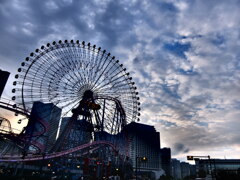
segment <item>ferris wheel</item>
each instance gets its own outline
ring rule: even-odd
[[[139,121],[140,112],[140,104],[137,89],[130,75],[120,62],[104,50],[88,43],[70,40],[72,41],[65,40],[64,42],[60,40],[59,42],[53,42],[41,47],[30,54],[21,65],[15,77],[17,80],[12,83],[16,87],[11,91],[16,94],[11,99],[17,102],[17,106],[22,106],[26,111],[32,108],[34,102],[52,103],[62,109],[61,117],[70,117],[78,109],[78,119],[87,117],[88,121],[93,125],[94,131],[105,131],[111,134],[116,134],[120,132],[125,125],[133,121]]]

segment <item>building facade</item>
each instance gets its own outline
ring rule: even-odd
[[[88,143],[93,139],[91,131],[92,126],[91,123],[85,120],[78,120],[73,124],[75,125],[70,125],[69,123],[71,119],[71,117],[63,117],[61,121],[59,130],[58,137],[61,141],[65,140],[66,142],[65,147],[61,147],[67,149],[72,148],[78,146],[82,144]],[[70,131],[67,133],[69,133],[67,137],[65,137],[67,131]],[[73,127],[70,127],[71,126]]]
[[[182,179],[188,176],[190,176],[190,164],[186,162],[182,162],[180,163],[181,169],[181,175]]]
[[[126,131],[128,135],[128,142],[129,156],[133,163],[133,167],[143,171],[158,171],[160,168],[160,155],[159,151],[160,147],[160,133],[155,130],[154,126],[147,125],[134,122],[133,122],[125,126],[123,131]],[[142,157],[146,157],[148,159],[145,161],[141,161],[140,158]]]
[[[160,149],[161,167],[165,172],[166,177],[167,176],[171,176],[171,149],[169,148],[164,148]]]
[[[25,135],[31,137],[31,139],[29,139],[29,143],[38,148],[41,152],[50,151],[50,150],[55,143],[59,124],[61,115],[61,109],[54,105],[54,104],[50,103],[34,102],[33,105],[28,124],[26,128]]]
[[[5,87],[6,84],[10,74],[9,72],[0,70],[0,99],[1,97],[1,96]]]
[[[198,177],[207,177],[205,176],[210,175],[213,177],[218,177],[219,179],[224,176],[231,178],[231,175],[235,177],[236,176],[240,178],[240,159],[195,159],[196,168],[196,172]]]
[[[171,161],[172,167],[172,176],[176,179],[181,179],[182,178],[181,169],[180,161],[176,159],[172,159]]]

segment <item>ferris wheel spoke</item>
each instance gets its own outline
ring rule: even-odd
[[[47,59],[43,57],[40,59],[42,60],[38,59],[39,62],[39,60],[42,61],[41,63],[37,64],[34,63],[31,68],[31,70],[34,70],[36,72],[40,71],[45,72],[45,70],[50,68],[51,67],[50,71],[52,70],[51,74],[52,73],[56,73],[55,72],[56,69],[57,71],[58,67],[56,67],[56,63],[53,63]]]
[[[78,54],[79,55],[76,55],[74,59],[76,60],[73,62],[73,63],[76,70],[81,69],[82,69],[82,65],[83,53],[81,48],[76,48],[78,49],[75,49]],[[83,76],[82,78],[82,74],[78,71],[75,72],[78,73],[78,74],[81,78],[82,79],[84,80],[84,83],[86,83],[86,80]]]
[[[72,111],[72,109],[76,108],[77,107],[79,103],[78,100],[77,100],[70,102],[64,106],[68,107],[67,108],[64,112],[62,116],[63,117],[65,117],[68,113]]]
[[[121,83],[118,85],[117,86],[112,83],[111,82],[111,86],[110,87],[105,85],[105,86],[97,88],[100,89],[103,91],[109,91],[109,88],[111,90],[112,89],[116,89],[121,90],[125,89],[130,90],[133,88],[129,86],[129,84],[124,81],[122,82],[124,83]]]
[[[75,78],[76,77],[74,77],[70,75],[69,74],[69,78],[68,76],[67,78],[65,74],[65,79],[63,79],[64,77],[64,73],[67,73],[65,72],[63,73],[61,73],[60,76],[58,75],[59,73],[55,75],[54,74],[54,78],[52,78],[52,81],[53,83],[50,83],[54,85],[54,80],[55,81],[65,81],[63,80],[67,81],[68,85],[70,83],[77,85],[77,83],[80,87],[81,85],[81,83],[78,83],[82,81],[77,81],[76,83]]]
[[[35,82],[41,82],[41,79],[37,77],[33,78],[33,77],[26,76],[25,79],[25,81],[29,82],[30,83],[34,81]],[[24,79],[23,77],[19,77],[19,79]]]
[[[65,75],[68,75],[71,79],[76,80],[74,79],[78,77],[75,73],[75,67],[71,64],[67,64],[67,63],[66,61],[64,65],[70,68],[69,69],[66,73],[65,71]],[[63,61],[64,63],[64,58]]]
[[[70,81],[71,83],[71,79],[74,79],[74,76],[73,78],[69,72],[69,71],[72,72],[70,70],[66,71],[66,69],[60,67],[64,67],[67,65],[63,64],[62,63],[61,61],[59,62],[60,64],[56,74],[53,76],[56,78],[60,80],[62,80],[60,79],[67,75],[70,76],[69,82]]]
[[[73,75],[74,73],[75,77],[74,79],[76,84],[78,84],[80,86],[84,85],[84,83],[83,79],[85,79],[81,76],[81,72],[80,74],[79,71],[78,72],[77,67],[75,63],[73,69]],[[76,80],[75,79],[76,78]]]
[[[81,73],[79,73],[80,75],[83,74],[83,77],[84,83],[89,83],[87,79],[86,69],[85,71],[84,67],[85,69],[85,64],[84,60],[86,56],[84,50],[86,49],[82,48],[84,49],[81,49],[80,53],[81,57],[80,55],[80,60],[79,62],[79,58],[77,62],[78,62],[78,69],[81,69]]]
[[[56,102],[56,105],[62,108],[64,108],[64,111],[62,111],[62,117],[66,117],[72,110],[73,109],[78,106],[78,102],[76,102],[77,100],[70,102],[69,103],[64,105],[65,106],[61,105],[60,106],[60,102]]]
[[[103,92],[97,94],[100,96],[104,95],[103,96],[105,95],[110,96],[117,98],[117,99],[123,95],[123,94],[119,92],[115,92],[111,91],[113,92]]]
[[[55,72],[53,68],[53,71],[52,68],[51,69],[48,62],[44,63],[46,62],[36,65],[33,65],[30,70],[31,71],[33,72],[28,74],[35,76],[34,77],[36,78],[36,75],[39,75],[46,76],[46,73],[48,77],[52,77],[50,76],[54,75]],[[55,66],[51,66],[53,67]]]
[[[72,99],[76,99],[79,97],[75,96],[68,96],[60,97],[59,95],[55,97],[53,97],[50,99],[52,103],[53,102],[60,102],[64,104],[68,102],[69,101],[75,101]]]
[[[86,77],[85,66],[84,62],[82,60],[78,62],[77,65],[77,69],[79,69],[79,73],[82,79],[84,84],[88,84]]]
[[[124,77],[125,79],[125,74],[123,74],[117,77],[115,77],[121,73],[121,71],[115,74],[115,75],[111,77],[111,79],[104,84],[100,85],[102,86],[97,86],[96,89],[99,88],[101,88],[110,84],[111,84],[123,81],[125,80]],[[123,79],[122,81],[121,79],[122,77]],[[118,80],[120,79],[121,81]],[[116,79],[113,79],[114,78]]]
[[[26,78],[31,77],[32,79],[36,79],[37,77],[37,79],[41,77],[44,77],[44,72],[38,72],[37,75],[39,76],[36,76],[36,72],[32,72],[32,70],[28,71],[28,76],[27,74]],[[49,73],[46,78],[50,77],[52,77],[50,76],[54,74]]]
[[[118,67],[116,68],[111,72],[109,71],[114,67],[115,67],[118,62],[118,60],[113,62],[115,63],[112,64],[112,67],[111,65],[109,69],[106,68],[102,73],[104,75],[106,75],[104,76],[108,78],[107,79],[111,79],[111,75],[118,69]],[[97,83],[100,84],[105,83],[103,82],[107,80],[104,78],[101,78],[103,79],[99,82]],[[109,72],[111,73],[105,73],[106,71]],[[114,59],[109,60],[111,61]],[[100,72],[99,70],[98,72]]]
[[[111,62],[111,60],[109,60],[109,61],[105,67],[104,66],[106,61],[109,57],[108,55],[105,59],[105,61],[102,67],[101,67],[99,72],[100,72],[102,73],[98,76],[96,81],[99,81],[102,76],[106,74],[103,73],[105,73],[107,69]],[[100,81],[100,83],[101,83],[101,82]]]
[[[83,48],[83,59],[87,60],[88,61],[83,61],[84,65],[86,70],[85,69],[86,74],[85,75],[87,84],[89,84],[90,83],[89,78],[89,67],[90,63],[89,56],[88,57],[86,51],[88,50],[85,48]]]
[[[90,52],[89,55],[91,56],[92,66],[90,70],[90,79],[91,83],[95,81],[95,79],[97,71],[96,69],[99,56],[99,53],[95,51],[97,50],[95,49],[91,50],[93,51],[92,56]]]
[[[93,68],[94,64],[95,61],[94,60],[95,55],[94,57],[94,52],[90,46],[88,46],[88,50],[87,53],[86,53],[90,63],[89,62],[88,74],[89,83],[93,82],[92,81],[92,71],[94,67]]]
[[[84,78],[78,69],[82,69],[80,68],[79,67],[79,61],[76,60],[74,64],[75,70],[77,70],[73,72],[76,73],[76,77],[80,77],[81,81],[79,81],[80,85],[82,85],[86,84],[86,82]]]
[[[97,58],[98,57],[97,61],[98,60],[96,63],[95,73],[94,71],[95,75],[93,76],[95,77],[93,81],[93,84],[94,86],[97,81],[96,80],[98,76],[96,75],[99,73],[100,69],[101,62],[103,61],[105,51],[104,53],[100,51],[99,50],[98,54]]]
[[[105,55],[105,51],[103,51],[101,58],[100,57],[99,62],[96,68],[95,75],[96,77],[93,83],[94,87],[95,85],[98,81],[102,75],[101,71],[108,59],[108,56]],[[103,63],[100,62],[104,61],[103,62]],[[99,74],[101,75],[98,75]]]
[[[49,97],[49,101],[52,102],[56,102],[61,101],[63,103],[67,103],[69,101],[74,101],[72,99],[76,98],[76,96],[67,96],[60,98],[59,95],[57,96],[53,96]]]
[[[79,86],[78,84],[73,84],[75,83],[71,81],[67,78],[63,79],[61,80],[63,81],[58,80],[57,82],[59,83],[55,84],[54,85],[54,81],[51,81],[49,84],[49,90],[53,89],[57,89],[62,90],[60,89],[69,90],[73,92],[77,92],[77,88],[76,85]],[[58,87],[59,86],[61,87]]]

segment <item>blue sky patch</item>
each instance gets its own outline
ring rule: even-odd
[[[192,70],[194,69],[185,70],[181,68],[179,69],[178,70],[179,74],[186,75],[196,75],[199,74],[195,71]]]
[[[187,52],[191,47],[190,43],[184,44],[182,44],[178,42],[174,43],[172,43],[166,44],[164,45],[164,49],[170,52],[175,55],[185,59],[186,57],[185,52]]]

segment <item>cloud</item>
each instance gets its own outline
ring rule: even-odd
[[[184,145],[185,144],[180,143],[176,143],[175,145],[174,143],[174,147],[173,150],[177,152],[181,152],[188,153],[189,151],[189,149],[186,149]]]

